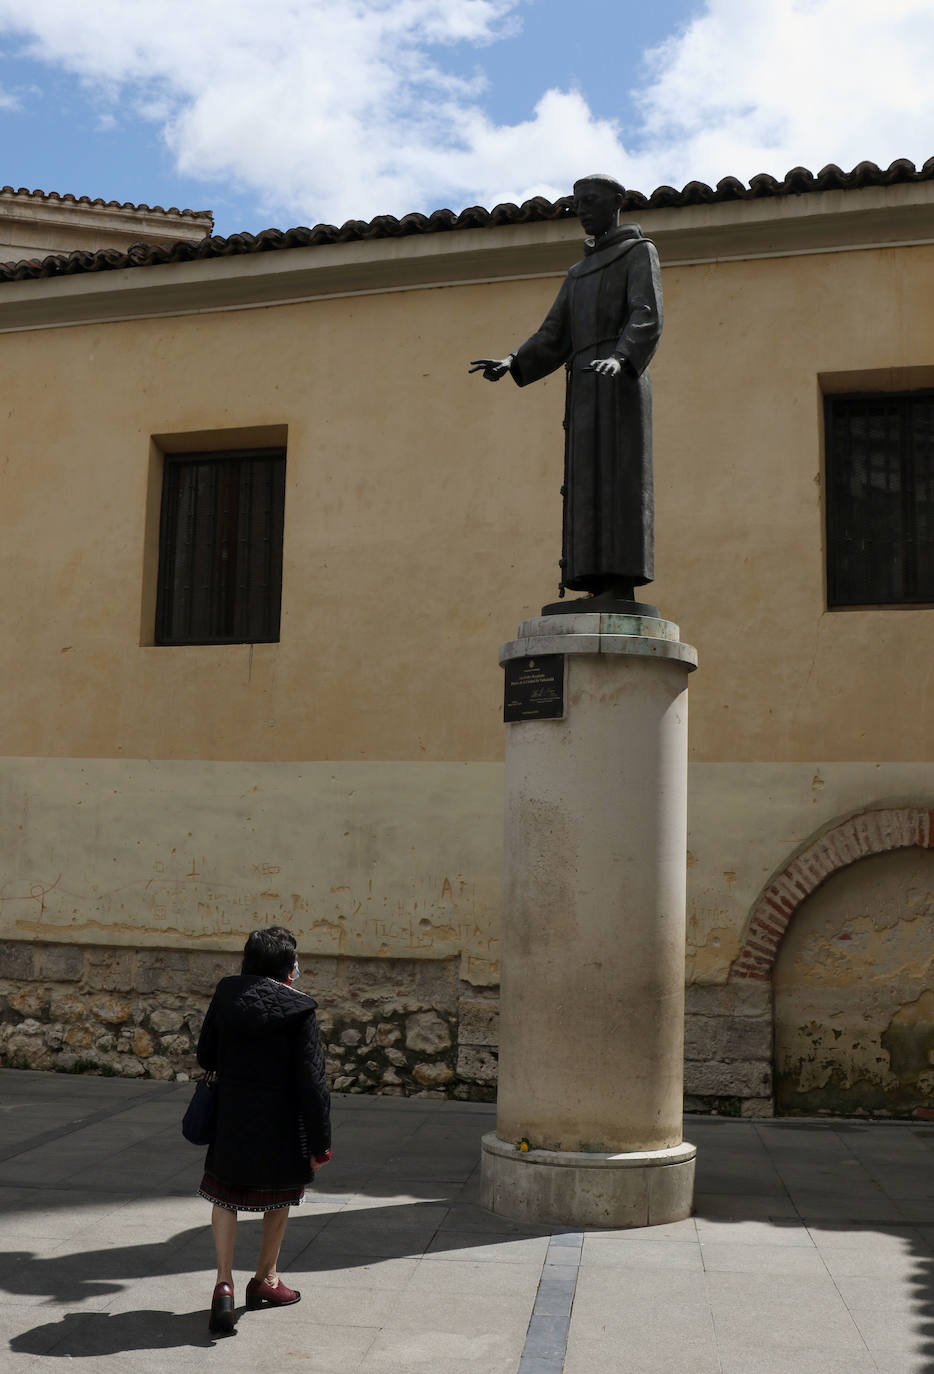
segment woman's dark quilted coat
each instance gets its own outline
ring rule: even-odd
[[[313,1176],[309,1155],[323,1154],[330,1146],[329,1096],[313,998],[271,978],[257,975],[225,977],[217,986],[201,1032],[196,1056],[203,1068],[216,1070],[218,1081],[218,1115],[216,1137],[206,1156],[205,1169],[226,1182],[247,1185],[286,1186],[308,1182]]]

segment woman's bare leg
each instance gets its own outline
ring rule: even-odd
[[[278,1282],[277,1263],[289,1215],[289,1209],[285,1207],[264,1212],[260,1253],[255,1274],[257,1280],[275,1286]]]
[[[214,1205],[212,1211],[212,1230],[217,1257],[217,1283],[234,1283],[232,1270],[237,1230],[237,1212]]]

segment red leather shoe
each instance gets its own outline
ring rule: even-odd
[[[275,1286],[263,1281],[254,1278],[249,1281],[246,1291],[246,1307],[250,1310],[256,1310],[263,1306],[264,1302],[274,1306],[283,1306],[297,1303],[301,1297],[300,1292],[287,1287],[279,1277]]]
[[[234,1300],[233,1288],[230,1284],[224,1282],[216,1285],[212,1300],[209,1322],[209,1329],[212,1333],[229,1335],[236,1334]]]

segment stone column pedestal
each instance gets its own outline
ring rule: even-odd
[[[493,1211],[518,1219],[578,1227],[659,1225],[691,1214],[695,1149],[682,1141],[686,833],[687,679],[697,659],[672,622],[649,617],[578,613],[524,621],[517,640],[503,647],[500,663],[565,655],[565,718],[527,719],[507,725],[505,850],[499,1079],[496,1132],[482,1141],[483,1201]]]

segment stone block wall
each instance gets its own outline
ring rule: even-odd
[[[773,1024],[771,986],[757,981],[721,985],[691,985],[686,988],[685,1021],[685,1110],[748,1117],[773,1116]]]
[[[198,1075],[195,1051],[203,1017],[218,979],[239,970],[239,955],[202,951],[177,951],[0,941],[0,1062],[3,1066],[172,1080]],[[431,961],[301,957],[302,987],[315,995],[331,1084],[337,1091],[491,1100],[495,1097],[497,1000],[460,981],[457,960]]]

